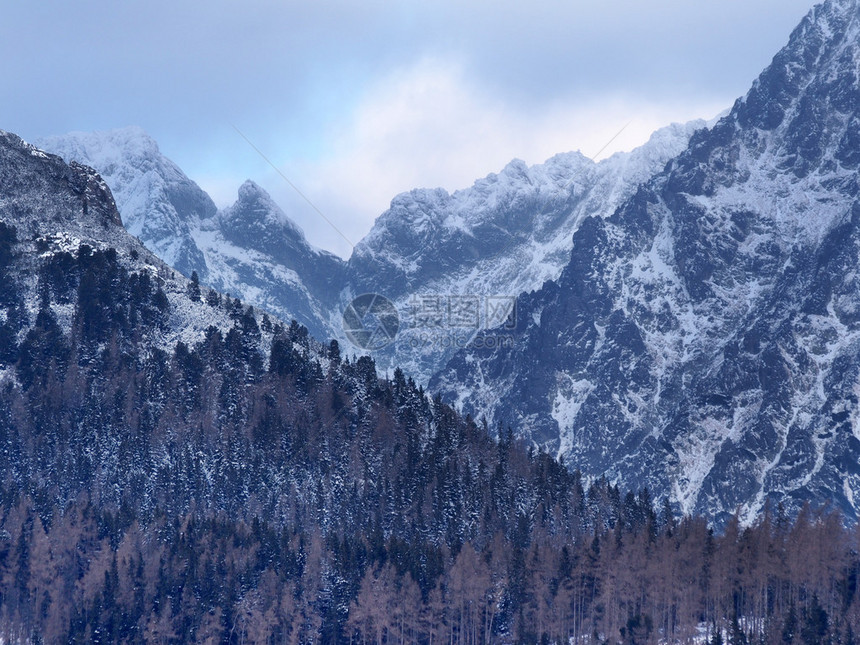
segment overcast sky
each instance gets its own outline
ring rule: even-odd
[[[630,124],[600,157],[641,144],[654,129],[671,122],[713,117],[746,91],[814,2],[810,0],[591,0],[391,2],[189,1],[46,0],[5,4],[0,36],[3,76],[0,85],[0,127],[29,139],[76,130],[100,130],[139,124],[158,141],[162,151],[224,206],[234,201],[239,183],[250,177],[266,188],[305,231],[311,242],[347,257],[351,245],[316,214],[235,130],[239,130],[323,211],[350,242],[358,242],[396,193],[415,187],[462,188],[518,157],[532,165],[560,152],[578,149],[591,157],[626,124]]]

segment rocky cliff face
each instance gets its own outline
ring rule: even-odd
[[[302,232],[275,203],[263,188],[248,180],[239,188],[237,201],[210,220],[200,221],[192,231],[192,236],[204,255],[208,273],[208,283],[215,289],[241,297],[285,320],[296,319],[306,326],[315,337],[325,340],[333,336],[328,319],[344,274],[345,264],[340,258],[310,246]]]
[[[373,353],[382,367],[401,365],[423,383],[494,317],[486,315],[489,299],[512,300],[518,293],[539,288],[544,281],[558,277],[569,256],[572,235],[583,219],[591,215],[606,216],[685,147],[692,133],[706,124],[700,121],[661,129],[642,148],[595,163],[577,152],[558,155],[543,164],[529,167],[519,160],[462,191],[416,190],[397,196],[347,262],[309,245],[302,232],[259,186],[250,181],[240,187],[237,203],[218,214],[210,199],[169,160],[160,153],[154,141],[138,128],[90,134],[76,133],[39,141],[47,149],[97,168],[113,191],[127,227],[158,255],[187,276],[196,270],[204,283],[262,307],[284,319],[296,318],[318,338],[338,338],[347,349],[362,353],[343,332],[342,314],[354,297],[368,292],[381,294],[392,301],[402,321],[394,343]],[[452,326],[448,312],[451,300],[466,303],[478,326]],[[440,323],[429,328],[415,322],[420,315]]]
[[[67,165],[59,156],[47,153],[21,140],[18,136],[0,130],[0,285],[0,360],[8,359],[47,315],[60,333],[67,335],[102,318],[115,316],[126,325],[140,324],[136,341],[148,351],[172,351],[177,342],[197,343],[209,328],[230,330],[237,314],[231,303],[219,298],[216,306],[200,296],[190,299],[191,283],[156,256],[124,228],[113,197],[105,181],[92,168],[73,162]],[[118,273],[135,274],[137,289],[129,283],[121,287],[92,269],[91,274],[75,275],[75,270],[90,262],[110,265]],[[142,299],[141,310],[159,320],[144,322],[131,299]],[[95,334],[94,351],[103,351],[111,342]],[[13,378],[13,373],[0,368],[0,383]],[[86,304],[93,320],[84,316],[75,302]],[[100,302],[109,297],[115,301],[116,312]],[[109,293],[126,287],[130,292]]]
[[[461,351],[430,384],[469,410],[508,425],[593,475],[606,474],[631,486],[647,485],[686,511],[724,517],[738,507],[750,518],[770,499],[796,505],[805,500],[829,501],[856,516],[860,488],[858,404],[860,356],[860,211],[858,177],[860,133],[860,8],[856,0],[832,0],[812,10],[750,90],[715,127],[694,135],[687,149],[608,218],[588,218],[577,228],[570,260],[559,279],[520,299],[513,345]]]
[[[155,141],[139,128],[130,127],[106,132],[75,133],[38,140],[38,145],[71,161],[76,161],[97,169],[113,193],[127,230],[138,237],[153,252],[186,277],[196,271],[202,283],[255,304],[286,320],[298,319],[320,338],[332,336],[327,320],[330,303],[334,298],[343,272],[343,262],[331,254],[314,249],[306,240],[303,233],[281,210],[261,188],[250,181],[240,187],[237,203],[220,212],[207,194],[161,153]]]
[[[171,266],[189,277],[194,270],[205,280],[208,276],[207,268],[202,254],[191,234],[191,230],[200,221],[213,217],[217,210],[211,199],[172,162],[161,154],[156,143],[140,128],[131,127],[112,131],[88,133],[72,133],[59,137],[49,137],[36,141],[37,146],[60,156],[67,161],[76,161],[96,169],[110,188],[128,231],[142,240],[144,244]]]
[[[71,233],[84,234],[98,241],[115,238],[119,230],[121,237],[125,235],[113,198],[105,182],[93,169],[76,163],[67,166],[58,156],[48,154],[25,142],[13,134],[0,131],[0,182],[3,188],[0,198],[0,203],[6,219],[13,220],[18,227],[32,235],[38,235],[54,229],[65,229]]]
[[[702,120],[682,125],[677,124],[658,130],[644,146],[629,153],[620,153],[597,163],[576,152],[557,155],[543,164],[530,167],[516,159],[499,172],[477,181],[472,187],[450,194],[443,190],[416,190],[397,196],[350,257],[340,304],[343,308],[352,296],[368,292],[379,293],[391,300],[400,314],[402,326],[393,343],[373,355],[382,365],[399,365],[421,380],[425,380],[480,331],[505,319],[506,307],[522,292],[538,289],[545,281],[557,278],[569,257],[572,235],[587,217],[607,217],[646,180],[661,170],[669,160],[684,149],[693,133],[706,125]]]

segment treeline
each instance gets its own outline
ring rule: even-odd
[[[734,521],[722,535],[715,535],[700,518],[662,523],[650,512],[645,525],[634,525],[623,512],[611,527],[569,539],[536,525],[523,546],[498,533],[485,544],[406,541],[372,528],[359,535],[323,534],[318,527],[276,526],[255,517],[250,524],[219,514],[189,513],[180,518],[160,513],[144,526],[126,508],[117,513],[97,509],[86,497],[70,504],[46,526],[31,499],[19,498],[12,507],[4,504],[0,546],[0,637],[6,642],[153,643],[357,643],[748,643],[853,644],[860,613],[855,581],[860,564],[856,532],[844,529],[835,515],[820,516],[806,509],[794,522],[767,514],[754,526],[741,531]],[[612,487],[591,488],[595,495],[612,494]]]
[[[319,345],[300,325],[281,326],[237,301],[191,284],[186,298],[221,321],[195,342],[158,349],[176,314],[157,276],[126,268],[114,252],[89,249],[22,258],[14,230],[0,228],[0,273],[6,281],[0,337],[0,636],[4,642],[426,643],[591,642],[745,642],[850,643],[857,626],[857,543],[836,517],[806,511],[794,521],[775,511],[744,531],[734,522],[716,536],[700,517],[677,521],[665,503],[656,507],[647,491],[627,494],[604,480],[589,482],[550,456],[518,445],[508,431],[495,441],[489,429],[431,397],[399,371],[381,379],[371,358],[345,358],[337,344]],[[31,321],[26,304],[36,298],[38,310]]]

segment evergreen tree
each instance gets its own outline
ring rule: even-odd
[[[187,288],[187,294],[191,301],[198,302],[201,300],[201,291],[199,283],[199,277],[197,271],[193,270]]]
[[[711,638],[709,642],[710,645],[723,645],[722,629],[715,624],[714,624],[712,628],[712,634]]]
[[[782,643],[787,644],[791,644],[796,642],[795,640],[798,630],[798,621],[795,606],[792,602],[791,604],[788,613],[785,617],[782,630]]]

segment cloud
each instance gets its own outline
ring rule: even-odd
[[[360,238],[397,192],[420,186],[464,187],[518,156],[533,164],[563,150],[578,149],[591,156],[627,122],[631,122],[612,149],[628,149],[644,140],[650,131],[671,121],[711,115],[742,94],[815,0],[725,0],[720,4],[671,0],[648,3],[625,0],[585,1],[441,0],[432,3],[409,0],[334,0],[317,3],[266,0],[118,3],[107,0],[49,1],[42,3],[10,3],[0,27],[0,54],[8,64],[0,92],[3,127],[30,139],[72,130],[98,130],[136,124],[147,130],[173,160],[223,204],[231,202],[241,181],[251,177],[269,189],[316,243],[347,255],[350,247],[312,212],[231,128],[235,123],[354,240]]]
[[[658,105],[640,98],[616,94],[586,99],[572,95],[528,110],[507,103],[502,97],[480,90],[457,62],[427,57],[412,66],[401,68],[371,86],[353,112],[327,134],[326,153],[314,161],[292,160],[281,168],[354,244],[370,229],[374,218],[383,212],[396,194],[417,187],[442,187],[449,191],[467,187],[478,178],[500,170],[515,157],[532,164],[539,163],[557,153],[577,149],[587,156],[603,158],[619,150],[628,150],[644,143],[654,130],[671,122],[711,117],[727,106],[707,103]],[[264,183],[279,202],[289,205],[288,212],[297,220],[313,243],[348,257],[351,249],[341,236],[293,193],[289,186],[270,169]],[[623,127],[623,131],[607,148],[603,148]]]

